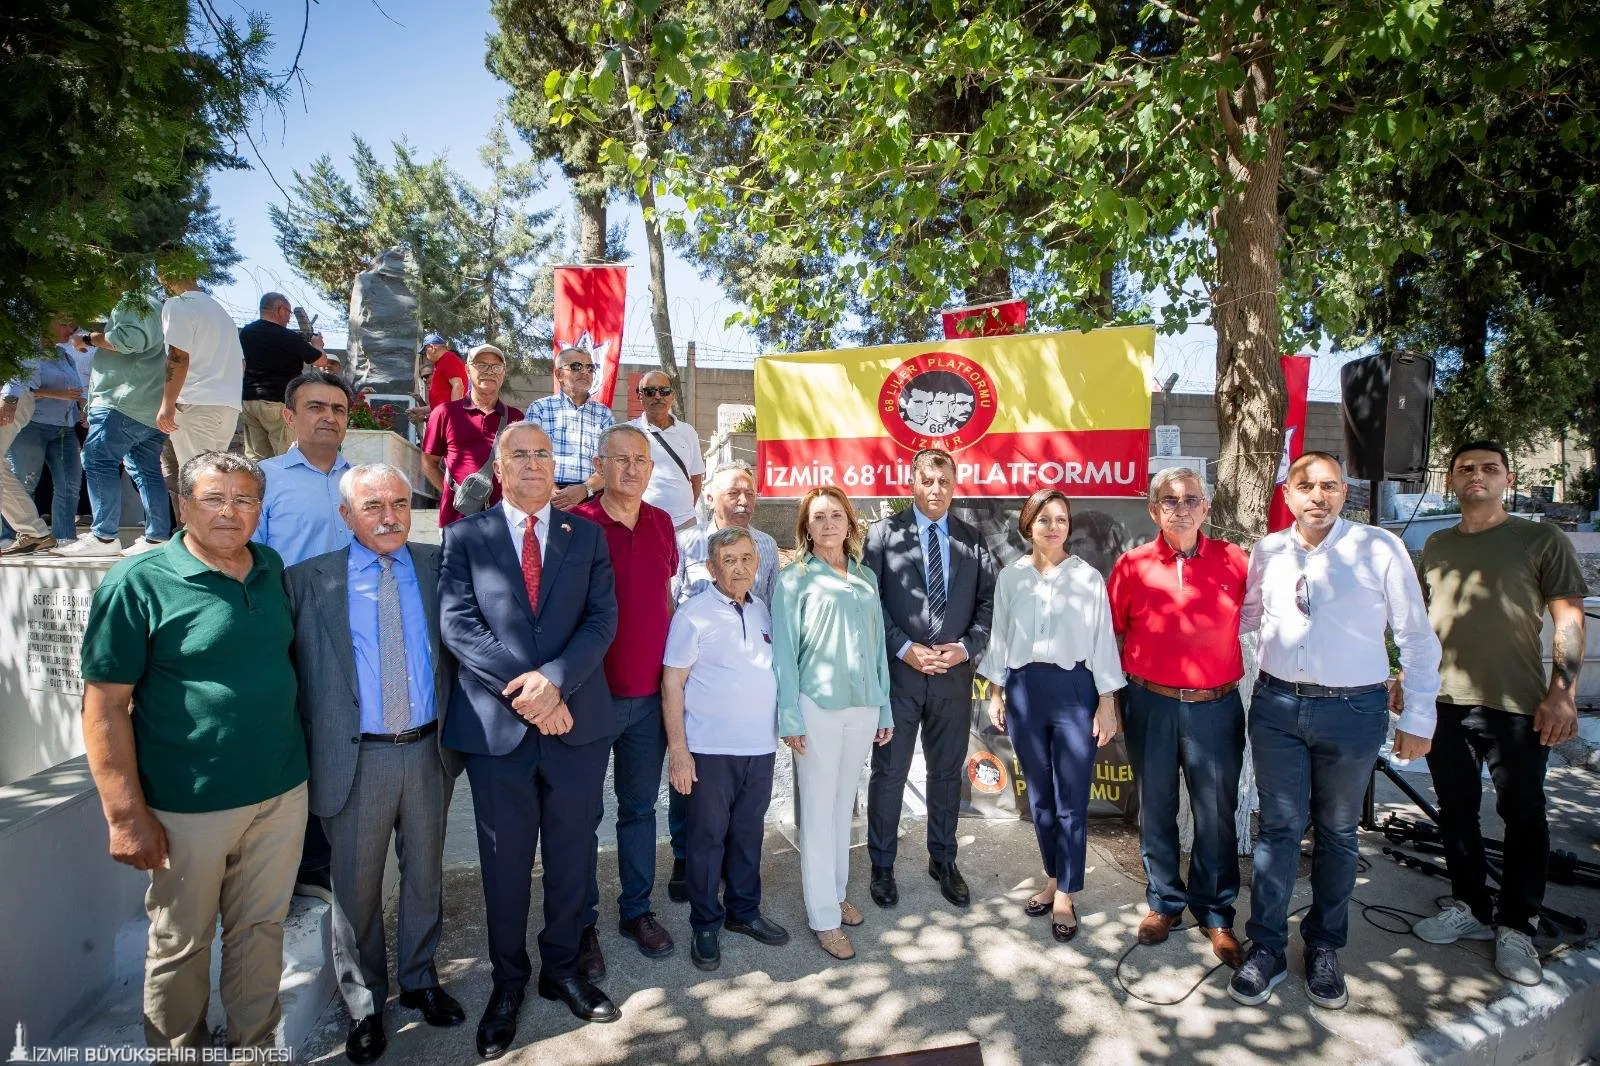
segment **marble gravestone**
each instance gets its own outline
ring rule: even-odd
[[[398,245],[377,255],[368,270],[357,275],[352,290],[349,310],[348,369],[357,389],[379,394],[410,394],[416,390],[416,363],[420,340],[417,300],[406,280],[406,252]]]

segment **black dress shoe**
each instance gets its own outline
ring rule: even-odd
[[[721,958],[718,936],[715,930],[693,931],[690,948],[690,959],[694,966],[704,971],[715,971],[720,965]]]
[[[346,1051],[348,1060],[357,1066],[373,1062],[383,1055],[386,1049],[386,1035],[384,1031],[381,1012],[368,1016],[354,1023],[347,1038]]]
[[[968,887],[954,862],[943,863],[930,859],[928,870],[931,877],[939,882],[941,892],[946,899],[954,905],[964,907],[970,904],[970,896]]]
[[[595,926],[589,925],[582,930],[578,954],[578,971],[591,982],[598,982],[606,976],[606,965]]]
[[[672,872],[667,885],[667,891],[669,899],[674,902],[681,903],[688,902],[689,898],[686,881],[686,862],[682,859],[675,859],[673,865]]]
[[[790,936],[787,930],[759,913],[754,919],[748,922],[742,922],[729,918],[724,921],[724,928],[731,932],[748,936],[763,944],[771,946],[783,945],[789,942]]]
[[[401,992],[398,1003],[404,1008],[420,1010],[426,1023],[435,1027],[450,1027],[463,1023],[466,1017],[463,1009],[458,1002],[439,986]]]
[[[882,907],[894,907],[898,901],[898,893],[893,866],[882,866],[872,865],[871,870],[871,878],[869,886],[870,895],[874,903]]]
[[[557,978],[541,975],[538,984],[538,992],[542,998],[563,1001],[575,1016],[582,1020],[603,1023],[614,1022],[621,1017],[620,1011],[604,993],[581,975],[564,978]]]
[[[496,989],[492,991],[477,1030],[476,1047],[480,1056],[491,1059],[500,1057],[508,1050],[515,1037],[518,1014],[524,998],[524,989]]]

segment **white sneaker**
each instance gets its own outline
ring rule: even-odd
[[[1495,955],[1495,968],[1504,977],[1516,983],[1531,986],[1539,985],[1543,978],[1541,963],[1529,936],[1513,929],[1502,927],[1497,932]]]
[[[120,553],[122,557],[129,557],[160,548],[167,542],[163,541],[152,541],[142,535],[127,547],[122,549]]]
[[[1446,945],[1461,939],[1483,941],[1493,940],[1495,936],[1493,930],[1476,919],[1468,905],[1460,901],[1453,901],[1435,915],[1418,921],[1413,927],[1413,933],[1420,939],[1431,944]]]
[[[73,543],[55,548],[52,553],[61,557],[82,559],[91,558],[114,558],[121,555],[120,541],[104,542],[91,533],[81,536]]]

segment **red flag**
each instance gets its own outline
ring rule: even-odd
[[[589,352],[597,368],[591,392],[592,397],[607,406],[611,405],[618,378],[625,312],[626,266],[563,266],[554,268],[554,327],[553,350],[557,355],[565,347],[577,347]]]
[[[1017,334],[1025,331],[1027,308],[1025,300],[1016,300],[959,308],[942,312],[944,339],[959,339],[975,337]]]
[[[1268,532],[1285,529],[1294,523],[1284,498],[1284,485],[1290,464],[1301,456],[1305,450],[1304,437],[1307,415],[1307,399],[1311,357],[1306,355],[1283,355],[1280,359],[1287,397],[1283,452],[1269,511]]]

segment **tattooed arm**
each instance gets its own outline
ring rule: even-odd
[[[157,428],[169,435],[178,429],[176,403],[186,378],[191,357],[188,352],[175,346],[169,346],[162,397],[158,414]]]
[[[1571,739],[1576,733],[1577,712],[1575,702],[1576,688],[1585,653],[1585,619],[1582,599],[1574,597],[1549,600],[1548,604],[1554,627],[1552,646],[1552,673],[1547,694],[1536,709],[1534,725],[1544,745],[1552,747]]]

